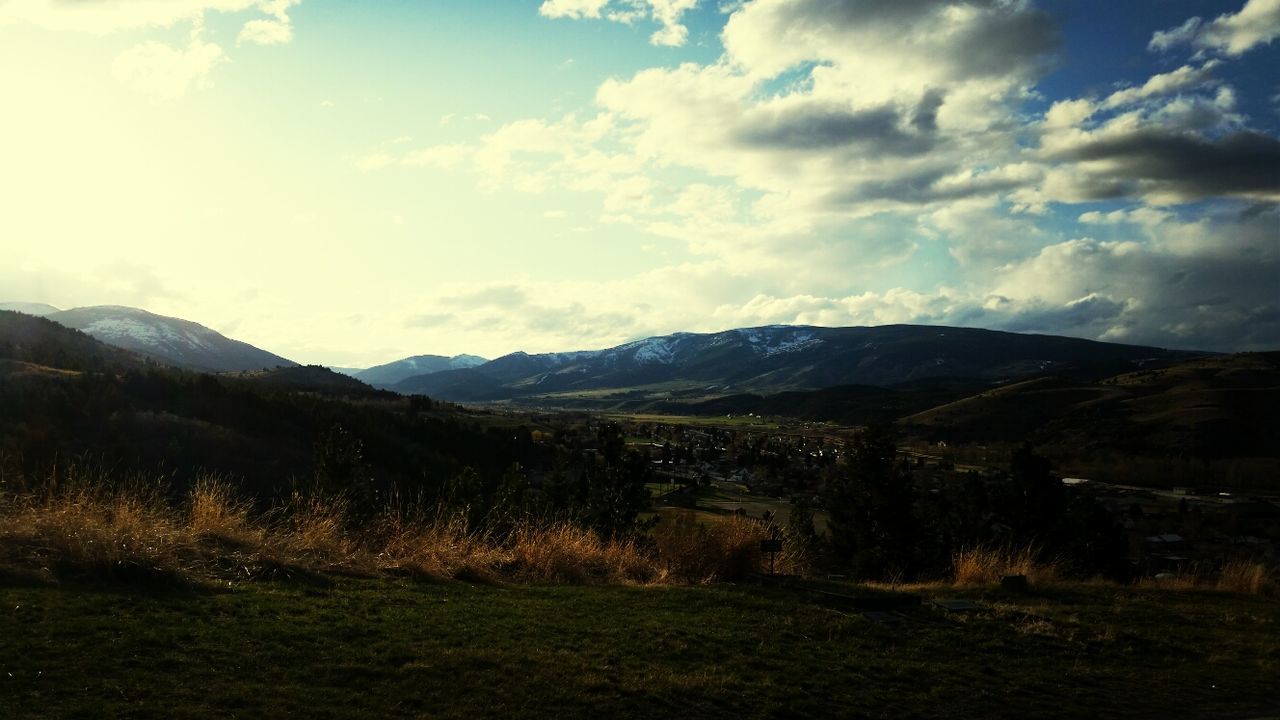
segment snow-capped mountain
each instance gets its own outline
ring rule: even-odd
[[[158,315],[140,309],[120,306],[94,306],[50,313],[46,317],[65,326],[80,330],[108,344],[142,353],[178,367],[207,372],[245,371],[279,367],[294,367],[296,363],[243,342],[228,338],[213,330],[190,321]]]
[[[0,303],[0,310],[11,311],[37,316],[46,316],[60,311],[59,308],[43,303],[17,302]]]
[[[487,359],[473,355],[462,354],[449,357],[434,355],[418,355],[355,372],[352,376],[361,381],[376,387],[387,387],[413,376],[451,370],[471,368],[486,363]]]
[[[897,325],[877,327],[826,328],[801,326],[765,326],[705,334],[678,333],[639,340],[603,350],[539,354],[513,353],[467,370],[415,376],[397,383],[391,389],[455,400],[487,400],[613,389],[630,393],[645,388],[655,393],[700,391],[705,393],[766,392],[794,389],[814,389],[852,384],[882,386],[934,377],[974,378],[994,381],[1103,363],[1134,364],[1146,359],[1186,355],[1159,349],[1052,336],[1030,335],[966,328]]]

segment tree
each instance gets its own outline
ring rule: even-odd
[[[350,498],[358,511],[371,511],[375,498],[375,493],[364,462],[362,442],[340,425],[334,424],[317,439],[314,448],[314,487],[319,494],[329,497],[344,495]]]
[[[646,485],[651,473],[647,462],[637,453],[631,452],[618,464],[587,468],[588,489],[586,516],[589,524],[604,537],[617,537],[627,535],[639,529],[637,523],[638,514],[649,506],[650,494]]]
[[[805,547],[811,547],[817,542],[817,534],[814,522],[814,516],[809,497],[802,495],[798,495],[793,500],[788,519],[788,529],[791,539]]]
[[[845,472],[834,474],[827,488],[827,503],[830,514],[829,528],[836,561],[848,565],[857,575],[877,577],[908,572],[913,554],[913,494],[909,474],[899,468],[896,458],[896,439],[891,426],[879,425],[866,428],[848,445]]]
[[[1066,499],[1062,484],[1051,474],[1052,466],[1048,459],[1036,454],[1029,443],[1024,443],[1013,455],[1011,459],[1005,509],[1006,521],[1019,541],[1049,541],[1059,526],[1066,506]]]

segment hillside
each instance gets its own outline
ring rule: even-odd
[[[406,358],[389,363],[354,372],[352,376],[363,382],[376,387],[388,387],[414,376],[451,370],[471,368],[486,363],[487,359],[472,355],[458,355],[451,357],[435,355],[419,355]]]
[[[294,390],[315,392],[325,394],[362,394],[375,392],[373,388],[363,382],[325,367],[311,365],[307,366],[279,367],[270,369],[232,374],[230,377],[247,380],[267,386]]]
[[[313,476],[319,451],[336,427],[358,442],[349,453],[377,490],[396,484],[408,489],[425,487],[470,466],[483,473],[497,473],[514,461],[532,465],[537,458],[509,433],[482,427],[463,414],[369,388],[360,382],[318,367],[295,367],[225,375],[200,374],[167,367],[46,319],[12,312],[0,312],[0,456],[38,474],[73,457],[126,472],[161,473],[180,488],[205,471],[223,472],[241,482],[247,493],[257,498],[272,497]]]
[[[464,402],[502,398],[542,399],[553,405],[570,399],[612,391],[633,399],[665,400],[675,393],[701,392],[705,396],[821,389],[842,385],[884,386],[948,377],[997,382],[1047,373],[1069,373],[1100,377],[1200,355],[1196,353],[1041,335],[1030,335],[966,328],[897,325],[877,327],[824,328],[797,326],[771,326],[705,334],[679,333],[639,341],[604,350],[532,355],[517,352],[475,367],[463,384],[456,375],[423,375],[403,381],[395,389]]]
[[[5,302],[0,304],[0,311],[8,311],[19,312],[30,315],[43,316],[58,312],[59,308],[43,303],[17,302]]]
[[[80,330],[110,345],[140,353],[183,369],[211,372],[245,371],[296,365],[296,363],[243,342],[228,338],[215,331],[191,321],[157,315],[140,309],[117,306],[94,306],[50,313],[48,318],[68,327]]]
[[[1177,454],[1202,457],[1253,456],[1280,457],[1280,353],[1245,353],[1196,359],[1163,368],[1123,374],[1092,382],[1050,377],[1009,384],[903,418],[902,423],[915,432],[942,439],[978,442],[1012,442],[1028,437],[1040,443],[1075,447],[1084,453],[1101,448],[1146,454]]]
[[[118,348],[108,346],[88,335],[47,319],[20,312],[0,310],[0,358],[70,371],[101,371],[141,366],[146,361],[138,355]]]
[[[1230,594],[1069,584],[1015,596],[985,589],[961,590],[976,609],[950,614],[928,603],[956,597],[956,588],[925,590],[925,603],[901,613],[862,613],[839,603],[785,590],[727,585],[684,587],[588,587],[355,580],[320,576],[275,583],[238,582],[219,592],[143,593],[91,588],[11,587],[0,618],[0,672],[8,719],[87,716],[189,718],[237,717],[628,718],[1036,718],[1254,718],[1274,716],[1277,607],[1275,600]]]

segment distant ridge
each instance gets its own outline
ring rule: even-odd
[[[278,367],[294,367],[297,363],[243,342],[228,338],[209,328],[187,320],[157,315],[141,309],[121,306],[93,306],[52,313],[45,317],[66,326],[85,332],[107,344],[137,352],[181,368],[207,372],[247,371]]]
[[[602,350],[539,354],[513,353],[472,368],[464,375],[452,371],[412,376],[390,386],[400,393],[419,393],[454,401],[479,401],[513,398],[543,398],[552,403],[584,394],[599,398],[608,390],[628,399],[712,398],[741,393],[772,393],[856,385],[884,387],[931,378],[945,377],[998,382],[1056,372],[1072,372],[1103,376],[1204,355],[1200,353],[1102,342],[1058,336],[1024,334],[969,328],[905,325],[833,328],[776,325],[702,334],[678,333],[645,339]]]
[[[460,354],[450,357],[435,355],[420,355],[408,357],[389,363],[354,372],[351,376],[372,386],[386,388],[413,376],[445,371],[472,368],[489,362],[484,358],[473,355]]]
[[[5,302],[0,304],[0,310],[16,312],[37,316],[46,316],[53,313],[60,312],[59,308],[43,303],[17,302]]]

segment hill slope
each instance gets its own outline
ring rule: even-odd
[[[51,305],[40,303],[18,302],[6,302],[0,304],[0,310],[7,311],[19,312],[30,315],[43,316],[58,312],[59,309]]]
[[[355,372],[352,376],[363,382],[376,387],[388,387],[414,376],[451,370],[470,368],[489,362],[484,358],[466,354],[450,357],[435,355],[422,355],[414,356]]]
[[[901,422],[915,432],[939,439],[981,442],[1016,442],[1028,438],[1083,454],[1105,450],[1146,455],[1213,457],[1280,457],[1280,351],[1200,358],[1161,368],[1127,373],[1091,382],[1058,377],[1047,377],[1009,384],[905,417]]]
[[[247,371],[281,366],[293,367],[296,363],[243,342],[228,338],[215,331],[191,321],[158,315],[140,309],[118,306],[95,306],[51,313],[48,318],[68,327],[80,330],[108,344],[141,353],[184,369],[212,372]]]
[[[710,395],[819,389],[842,385],[886,386],[936,377],[968,378],[996,382],[1050,372],[1073,372],[1099,377],[1199,355],[1194,353],[1052,336],[1019,334],[966,328],[896,325],[876,327],[825,328],[797,326],[769,326],[706,334],[678,333],[630,343],[604,350],[532,355],[518,352],[472,368],[478,374],[459,392],[456,376],[420,376],[404,381],[396,388],[461,401],[501,397],[540,397],[552,399],[604,390],[641,390],[648,399],[661,399],[676,391],[701,390]]]
[[[78,372],[128,368],[144,364],[143,358],[124,350],[108,346],[85,334],[44,318],[18,312],[0,310],[0,357],[11,361]]]

